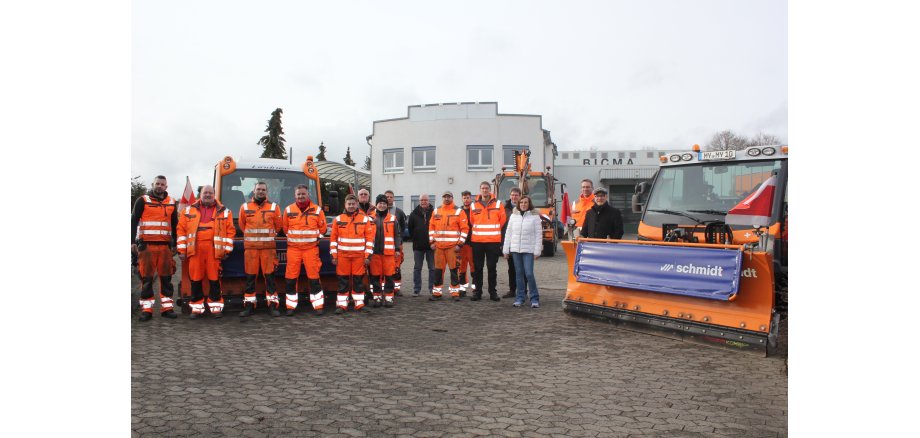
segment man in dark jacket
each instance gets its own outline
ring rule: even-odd
[[[400,239],[402,239],[404,233],[407,229],[407,216],[399,207],[395,206],[395,195],[392,190],[388,190],[384,192],[384,194],[387,200],[389,212],[395,215],[398,223]],[[400,252],[396,260],[396,271],[394,277],[394,290],[396,296],[401,296],[401,265],[404,258],[402,252],[402,247],[398,248]]]
[[[434,286],[434,253],[429,244],[429,226],[434,208],[430,203],[428,194],[422,194],[419,198],[419,206],[414,209],[409,215],[408,224],[409,231],[413,244],[414,261],[413,282],[413,297],[419,297],[421,289],[421,272],[423,260],[428,266],[428,291],[430,293]]]
[[[581,237],[607,239],[621,239],[624,233],[623,224],[621,213],[617,208],[613,207],[608,204],[608,193],[605,188],[600,187],[594,190],[594,200],[595,204],[586,214],[584,224],[582,228]]]
[[[510,290],[501,297],[503,298],[514,298],[516,295],[516,273],[514,264],[512,258],[507,258],[509,285]],[[522,195],[521,191],[517,186],[510,189],[510,199],[506,201],[504,205],[506,217],[510,218]],[[503,245],[508,225],[508,221],[506,221],[502,228],[502,243]],[[527,292],[525,284],[525,295]]]

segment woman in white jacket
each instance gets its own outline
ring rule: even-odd
[[[530,299],[532,308],[539,308],[539,295],[534,274],[534,260],[540,257],[542,249],[542,227],[540,215],[538,210],[534,210],[532,201],[529,196],[522,196],[509,218],[503,249],[503,254],[506,259],[510,256],[513,260],[516,274],[516,299],[512,306],[520,307],[526,298],[524,286],[526,281],[527,287],[531,295]]]

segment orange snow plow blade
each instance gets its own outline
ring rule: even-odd
[[[569,270],[564,307],[566,312],[605,320],[630,329],[729,348],[767,353],[769,346],[775,346],[780,316],[774,310],[774,282],[772,257],[769,253],[746,250],[740,245],[725,245],[593,239],[580,239],[576,242],[562,242],[567,257]],[[736,263],[725,270],[725,279],[717,279],[729,288],[718,295],[705,295],[695,282],[705,276],[704,282],[723,275],[722,268],[715,268],[696,255],[698,251],[715,253]],[[652,252],[657,258],[645,259],[628,255],[637,254],[643,256]],[[661,264],[661,259],[674,262]],[[705,265],[694,268],[694,263]]]

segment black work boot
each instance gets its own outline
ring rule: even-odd
[[[281,312],[279,310],[276,306],[271,306],[270,308],[270,312],[271,316],[276,317],[277,317],[281,316]]]
[[[252,303],[244,302],[243,306],[243,310],[240,312],[239,316],[242,317],[248,317],[252,315],[253,311],[253,307]]]
[[[500,297],[503,298],[515,298],[516,296],[516,292],[512,291],[510,291]]]
[[[189,315],[189,319],[196,320],[194,319],[199,319],[201,316],[202,315],[197,313],[193,313]]]
[[[144,322],[148,321],[152,319],[152,312],[141,312],[141,317],[140,315],[139,321]]]
[[[161,317],[172,319],[176,319],[177,317],[176,313],[172,310],[168,310],[170,311],[161,312]]]
[[[478,301],[482,299],[482,294],[478,292],[474,292],[471,298],[471,301]]]
[[[501,297],[499,297],[497,293],[490,293],[490,300],[495,301],[501,301]]]

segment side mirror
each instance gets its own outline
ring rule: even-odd
[[[641,214],[644,206],[644,204],[640,203],[640,194],[634,194],[633,196],[632,194],[631,204],[632,212]],[[645,183],[640,183],[643,184]],[[638,191],[638,186],[637,189]]]
[[[637,184],[636,183],[635,190],[635,194],[637,195],[641,195],[645,193],[648,189],[648,181],[644,181]]]
[[[341,213],[341,209],[339,199],[339,195],[337,191],[328,191],[329,208],[332,215],[337,215]]]

